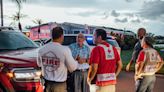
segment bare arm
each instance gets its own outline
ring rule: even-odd
[[[164,63],[162,58],[161,57],[157,51],[159,63],[158,61],[156,67],[156,72],[158,72],[162,67]]]
[[[126,71],[129,71],[131,66],[133,62],[132,58],[129,63],[128,63],[126,67]]]
[[[119,74],[122,68],[123,67],[122,62],[120,59],[117,63],[116,76],[116,78]]]
[[[90,80],[92,81],[94,78],[97,72],[98,66],[98,64],[94,64],[90,65],[92,66],[92,72],[91,70]]]
[[[144,62],[140,62],[142,63],[136,63],[135,66],[135,76],[134,77],[136,81],[138,79],[141,78],[141,74],[143,66],[144,66]]]
[[[144,67],[144,62],[140,62],[142,63],[137,63],[135,64],[135,68],[136,74],[135,72],[136,75],[140,75],[142,71],[143,65]]]
[[[139,74],[138,73],[138,69],[139,65],[137,62],[135,65],[135,75]]]
[[[140,51],[138,51],[134,50],[132,54],[132,56],[130,61],[127,65],[126,67],[126,71],[129,71],[131,66],[132,66],[132,65],[137,59],[138,55]],[[135,46],[134,49],[136,48]]]
[[[89,84],[94,78],[97,72],[98,66],[98,64],[91,64],[89,70],[88,75],[88,79],[87,80]]]
[[[158,63],[156,67],[157,70],[155,71],[157,72],[161,69],[164,63],[162,62],[158,62]]]
[[[137,62],[135,65],[135,72],[134,79],[137,80],[138,78],[138,73],[139,75],[138,71],[139,65]]]
[[[90,79],[92,68],[91,64],[88,71],[87,81],[89,85],[91,81],[90,80]]]

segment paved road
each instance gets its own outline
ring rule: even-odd
[[[116,88],[116,92],[135,92],[135,86],[134,77],[134,73],[132,72],[128,72],[122,71],[118,77]],[[155,85],[154,92],[164,92],[164,75],[158,75],[156,74],[157,77],[155,78],[157,78],[156,81]],[[93,85],[91,86],[90,87],[91,92],[95,92],[95,86]]]
[[[128,72],[122,71],[119,76],[117,82],[118,82],[116,86],[116,92],[134,92],[135,88],[135,84],[134,86],[135,83],[133,78],[134,74],[133,72]],[[154,90],[154,92],[164,92],[164,75],[157,75],[157,78]]]

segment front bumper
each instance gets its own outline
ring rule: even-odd
[[[43,92],[43,87],[40,82],[16,82],[18,83],[13,83],[15,91],[18,92]]]

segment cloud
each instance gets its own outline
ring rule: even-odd
[[[109,15],[109,11],[105,11],[102,15],[103,15],[102,19],[107,19],[108,18],[110,14]]]
[[[123,14],[129,17],[134,17],[135,15],[135,13],[125,13]]]
[[[139,19],[134,19],[130,21],[133,23],[141,23],[141,20]]]
[[[115,17],[121,16],[120,15],[120,13],[118,13],[114,10],[112,10],[111,15]]]
[[[128,19],[126,18],[120,19],[116,18],[115,21],[116,22],[124,23],[128,22]]]
[[[110,0],[27,0],[28,3],[38,5],[42,5],[43,7],[43,5],[51,7],[55,7],[70,8],[93,8],[102,9],[106,10],[105,9],[109,10],[110,8],[110,10],[117,9],[121,10],[126,9],[135,9],[141,6],[136,3],[128,3],[124,1],[126,0],[114,0],[116,1]],[[5,1],[7,0],[3,0]]]
[[[158,0],[154,1],[145,2],[141,10],[138,14],[142,17],[150,20],[155,20],[164,21],[163,18],[164,20],[164,1]]]
[[[127,2],[133,2],[135,0],[124,0]]]
[[[68,14],[77,16],[86,17],[94,16],[98,16],[102,15],[102,12],[101,12],[97,10],[85,10],[81,11],[72,12],[70,11],[66,13]]]
[[[90,7],[92,3],[93,4],[97,4],[98,3],[93,0],[47,0],[49,1],[41,0],[28,0],[30,1],[26,0],[30,3],[36,4],[49,6],[54,7],[69,7],[67,8],[76,7]]]

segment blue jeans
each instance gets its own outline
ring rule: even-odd
[[[136,92],[153,92],[153,90],[156,79],[155,75],[150,75],[148,76],[143,76],[143,78],[136,80]]]

